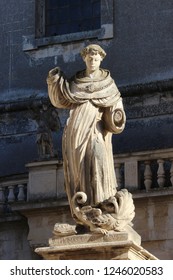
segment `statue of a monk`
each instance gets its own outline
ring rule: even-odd
[[[126,119],[121,96],[108,70],[100,68],[100,64],[106,55],[105,51],[98,45],[93,44],[88,46],[81,51],[81,55],[86,65],[86,69],[76,73],[70,80],[67,80],[62,72],[58,67],[55,68],[50,71],[47,79],[48,87],[48,93],[52,104],[56,107],[70,109],[70,114],[63,135],[63,157],[64,167],[65,187],[70,206],[71,206],[72,197],[78,192],[84,192],[87,196],[87,205],[96,205],[111,197],[115,196],[117,185],[114,168],[111,137],[112,139],[112,133],[117,134],[122,132],[125,126]]]

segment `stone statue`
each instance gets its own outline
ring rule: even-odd
[[[36,122],[37,126],[36,140],[38,155],[38,159],[39,161],[46,160],[50,160],[53,158],[57,158],[58,155],[56,150],[54,149],[52,132],[58,132],[61,126],[58,114],[58,110],[51,104],[46,100],[42,100],[38,102],[40,103],[32,102],[28,108],[30,113],[30,117]]]
[[[37,131],[36,143],[37,143],[39,159],[41,160],[53,158],[54,157],[53,146],[53,142],[51,132],[49,128],[46,125],[44,121],[41,120],[40,119],[39,124]]]
[[[117,191],[117,183],[114,168],[111,139],[113,133],[117,134],[122,132],[125,126],[126,118],[120,93],[108,70],[100,68],[100,64],[107,54],[100,46],[92,44],[88,46],[81,51],[81,55],[86,65],[86,69],[76,73],[70,80],[66,78],[61,70],[57,67],[49,71],[47,80],[49,97],[53,105],[58,108],[63,108],[70,109],[70,115],[67,121],[63,136],[63,156],[64,166],[65,188],[71,209],[72,214],[77,224],[84,226],[91,231],[104,233],[110,230],[120,230],[127,224],[129,225],[134,216],[134,209],[133,200],[127,190]]]

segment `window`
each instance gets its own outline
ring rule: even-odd
[[[60,0],[59,1],[55,0],[45,0],[45,37],[60,35],[73,33],[93,30],[101,28],[101,19],[100,15],[101,11],[101,1],[99,0]]]
[[[45,45],[52,44],[56,44],[66,42],[92,38],[102,39],[111,38],[113,37],[113,0],[35,0],[35,21],[36,25],[35,34],[31,36],[24,37],[23,49],[26,50],[37,48]]]

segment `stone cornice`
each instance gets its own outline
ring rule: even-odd
[[[143,97],[147,94],[158,93],[172,92],[173,90],[173,79],[168,80],[158,81],[144,84],[138,84],[123,86],[118,86],[119,89],[123,98],[130,97]],[[10,102],[11,101],[5,102],[1,102],[0,105],[0,113],[19,111],[27,110],[30,106],[34,106],[36,108],[42,106],[43,102],[49,103],[49,99],[46,95],[46,97],[36,98],[30,98],[22,100],[18,100]]]
[[[123,97],[130,96],[136,96],[154,93],[161,93],[173,91],[173,79],[168,79],[170,80],[165,80],[152,82],[143,84],[137,84],[125,86],[119,87],[121,93]]]

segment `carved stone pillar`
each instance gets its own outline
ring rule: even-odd
[[[19,184],[21,185],[18,185],[19,190],[18,197],[18,201],[24,201],[25,199],[24,189],[24,185],[23,184]]]
[[[146,190],[147,191],[151,189],[152,181],[152,174],[150,165],[150,161],[146,161],[144,162],[145,164],[144,179],[144,183]]]
[[[14,190],[14,186],[15,185],[11,186],[8,187],[9,191],[8,198],[8,202],[14,202],[15,200]]]
[[[160,159],[157,161],[159,166],[158,168],[157,175],[158,180],[157,178],[157,181],[160,188],[163,188],[165,184],[165,175],[164,164],[164,160]]]

